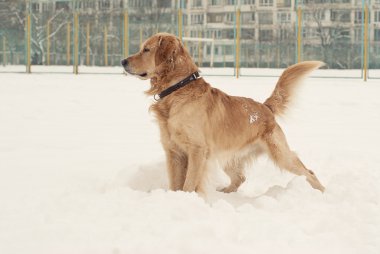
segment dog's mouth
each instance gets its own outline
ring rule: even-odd
[[[134,76],[137,76],[138,78],[145,79],[147,78],[148,74],[147,72],[139,73],[135,73],[130,71],[126,69],[125,68],[125,72]]]

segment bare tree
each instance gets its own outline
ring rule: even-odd
[[[336,11],[331,8],[331,6],[323,3],[319,0],[309,0],[307,5],[306,12],[307,16],[306,25],[312,29],[315,29],[315,36],[319,39],[320,45],[322,51],[323,61],[332,67],[347,68],[347,59],[341,59],[347,55],[339,51],[342,49],[346,49],[345,45],[349,42],[350,37],[349,36],[350,27],[347,27],[346,23],[350,21],[350,10],[345,11],[343,10]],[[315,46],[316,42],[311,42],[311,46]]]
[[[37,54],[41,60],[38,62],[45,62],[46,56],[46,40],[50,39],[56,35],[68,22],[69,17],[63,8],[56,10],[55,9],[52,3],[50,3],[48,12],[43,12],[31,11],[32,32],[31,30],[32,55]],[[27,16],[26,14],[31,7],[29,2],[26,6],[24,1],[12,1],[6,0],[11,3],[8,6],[10,11],[7,15],[12,22],[17,21],[19,27],[25,32],[26,30],[26,22]],[[47,24],[55,24],[55,26],[50,26],[53,28],[48,35],[47,33]],[[8,24],[9,27],[9,21]]]

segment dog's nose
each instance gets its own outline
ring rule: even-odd
[[[126,67],[128,64],[128,60],[127,59],[123,59],[121,62],[122,66]]]

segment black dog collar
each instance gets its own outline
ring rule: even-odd
[[[163,99],[165,97],[179,89],[185,86],[192,81],[193,81],[199,78],[200,76],[199,72],[197,71],[195,72],[183,80],[170,87],[166,89],[158,95],[158,99],[155,98],[155,100]],[[156,95],[155,96],[156,98]]]

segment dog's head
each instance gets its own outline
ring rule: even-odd
[[[189,54],[179,39],[173,35],[166,33],[159,33],[152,36],[143,43],[139,52],[121,61],[126,72],[135,76],[141,79],[151,79],[151,89],[146,93],[151,94],[155,94],[160,92],[170,85],[171,82],[185,77],[198,70],[196,66],[193,62]]]

